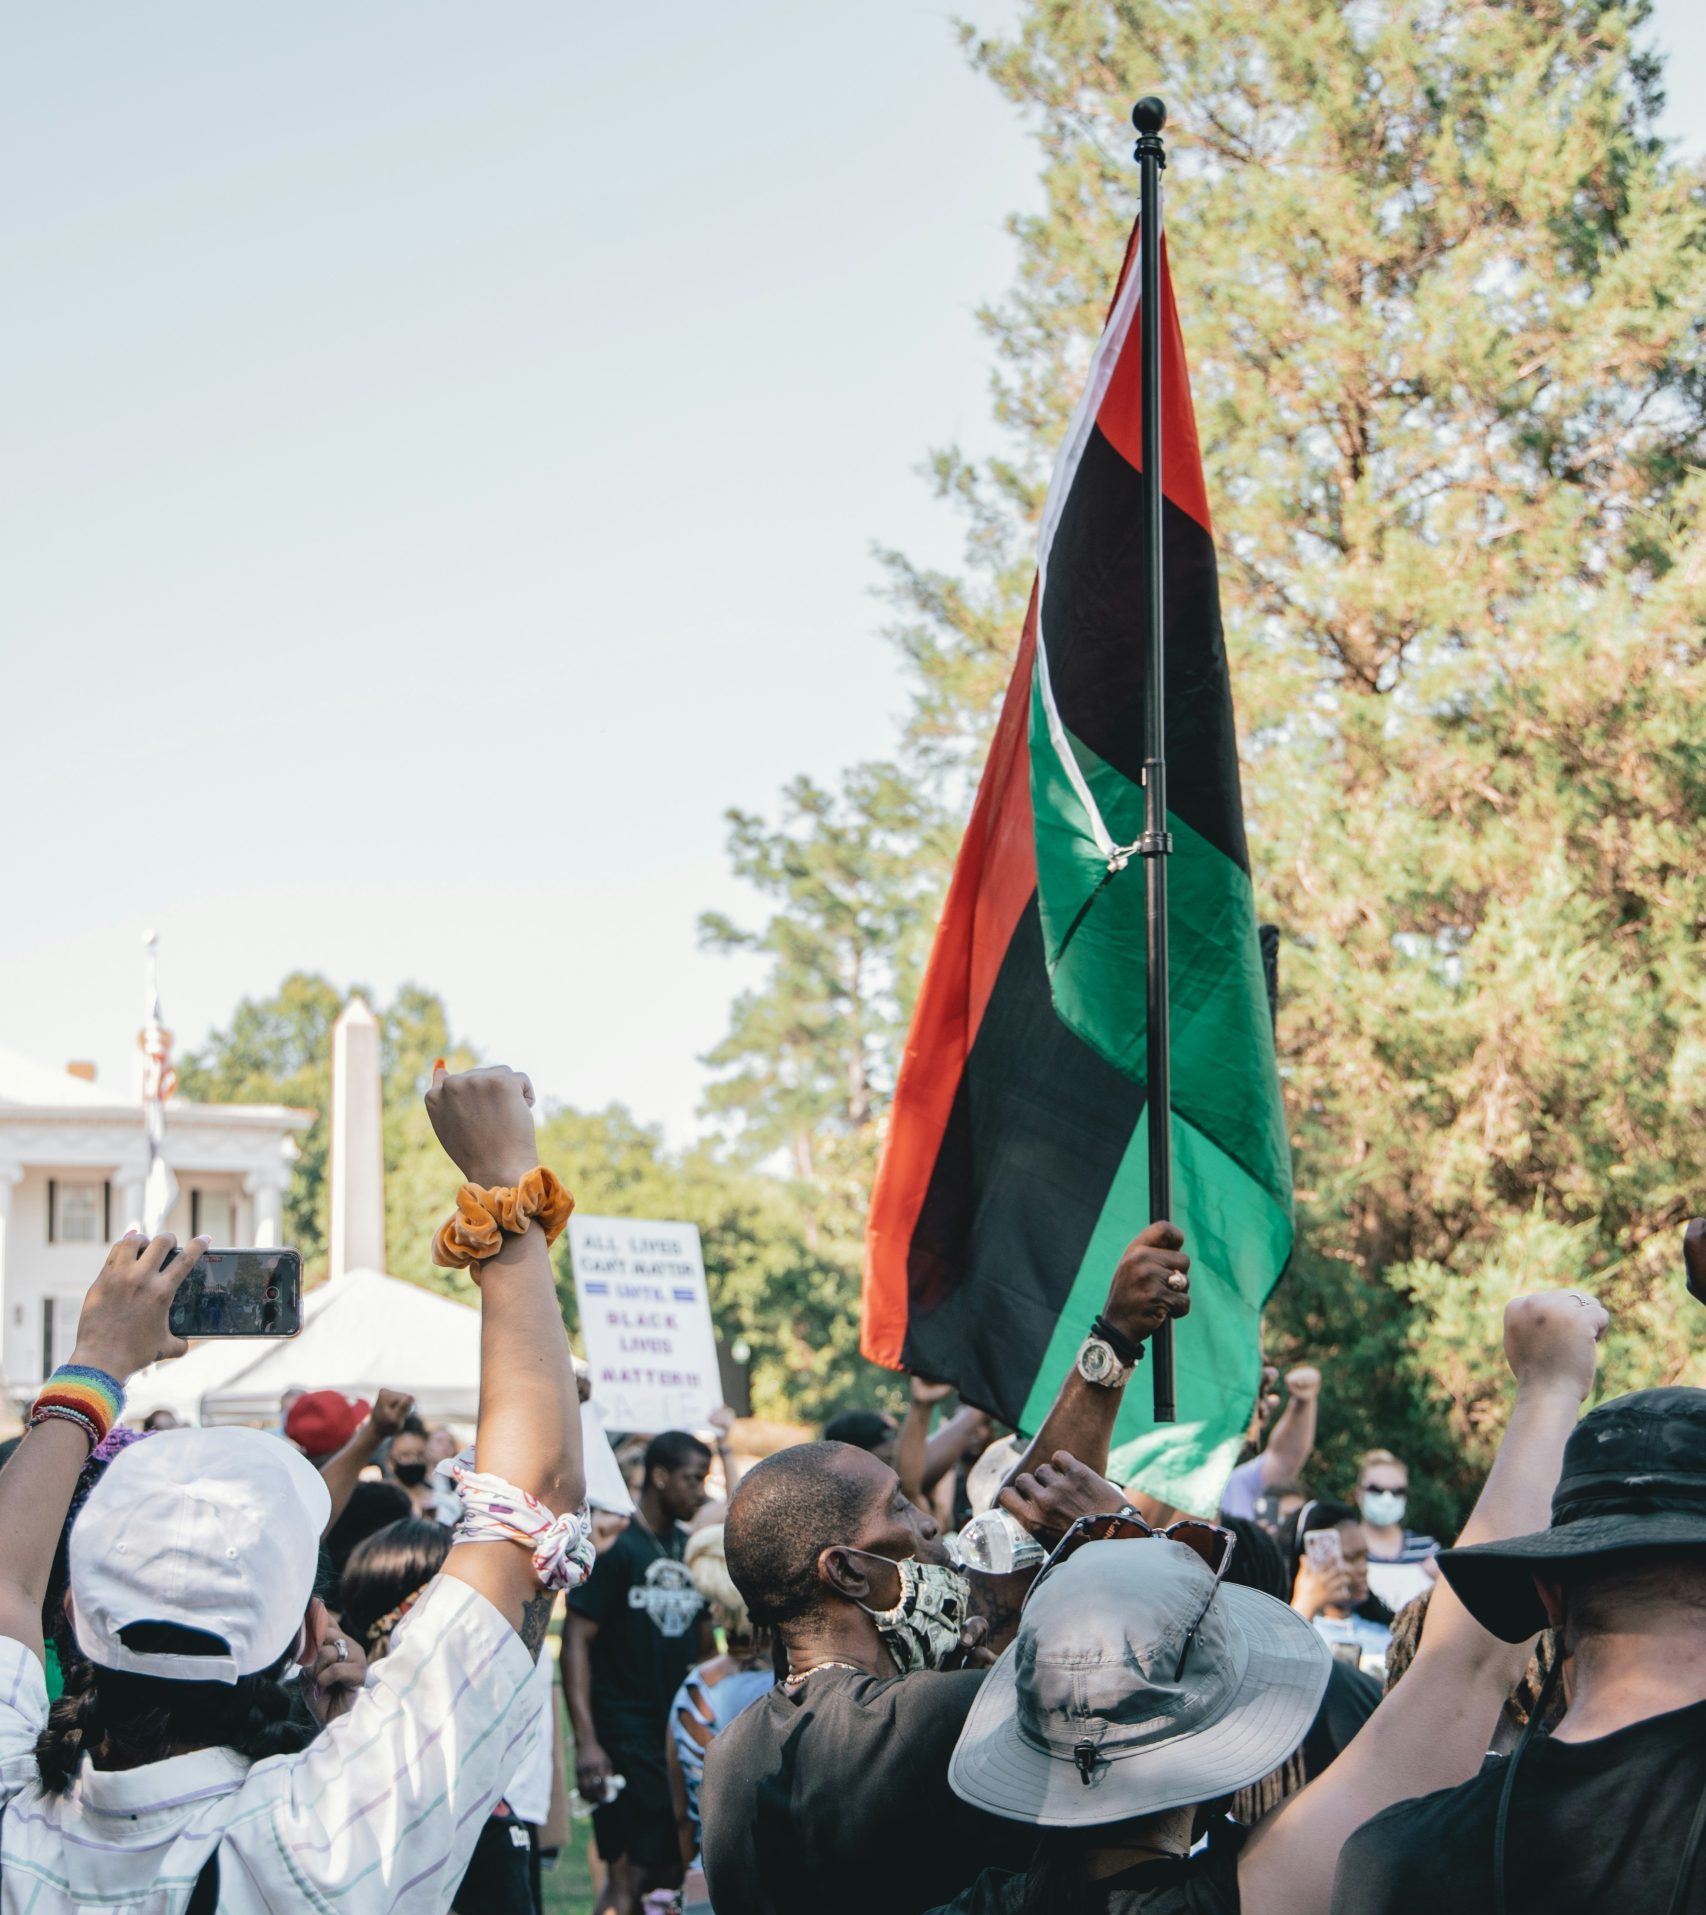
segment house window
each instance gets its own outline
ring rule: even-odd
[[[53,1243],[104,1243],[110,1239],[111,1188],[107,1181],[48,1180],[48,1242]]]
[[[215,1245],[232,1246],[234,1242],[231,1192],[226,1191],[191,1189],[191,1236],[207,1235]]]
[[[49,1377],[56,1366],[55,1351],[55,1298],[49,1297],[41,1299],[41,1351],[40,1374],[43,1379]]]

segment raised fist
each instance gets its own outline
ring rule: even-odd
[[[1152,1223],[1127,1247],[1117,1267],[1104,1310],[1108,1322],[1134,1342],[1147,1341],[1166,1320],[1185,1316],[1190,1308],[1189,1281],[1190,1257],[1183,1252],[1183,1234],[1169,1222]]]
[[[1504,1332],[1506,1356],[1520,1388],[1557,1388],[1569,1390],[1577,1402],[1585,1399],[1592,1386],[1596,1369],[1599,1339],[1610,1319],[1604,1307],[1581,1291],[1536,1293],[1514,1299],[1505,1307]]]
[[[439,1142],[467,1180],[487,1188],[513,1188],[537,1163],[533,1115],[534,1092],[527,1076],[499,1065],[460,1073],[452,1073],[437,1067],[424,1102]]]
[[[369,1421],[377,1433],[387,1438],[396,1436],[402,1429],[404,1422],[412,1409],[414,1399],[406,1392],[382,1388],[377,1393],[376,1399],[369,1413]]]

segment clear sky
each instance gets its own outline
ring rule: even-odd
[[[725,872],[723,808],[771,809],[782,783],[890,749],[905,692],[884,638],[873,542],[951,562],[960,530],[915,471],[932,444],[986,445],[988,354],[973,313],[1012,273],[1003,216],[1035,203],[1036,156],[1015,113],[962,59],[946,3],[870,0],[850,9],[763,0],[625,10],[519,0],[499,10],[422,0],[269,8],[164,0],[143,8],[7,7],[0,89],[0,394],[0,632],[8,866],[0,918],[0,1043],[52,1064],[83,1056],[128,1089],[140,998],[142,928],[160,929],[165,1010],[184,1047],[296,966],[390,990],[407,978],[444,993],[458,1034],[579,1105],[618,1099],[685,1136],[741,965],[696,951],[700,909],[758,910]],[[1700,151],[1706,7],[1659,0],[1656,34],[1673,55],[1671,131]],[[989,29],[1013,18],[1017,0],[960,0],[954,11]]]

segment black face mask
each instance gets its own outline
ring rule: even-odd
[[[418,1486],[425,1482],[428,1472],[428,1465],[423,1462],[393,1463],[393,1472],[397,1481],[404,1486],[411,1487]]]

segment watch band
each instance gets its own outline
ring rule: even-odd
[[[1091,1328],[1090,1335],[1108,1344],[1120,1362],[1128,1367],[1134,1367],[1143,1360],[1144,1346],[1130,1339],[1110,1324],[1104,1316],[1098,1315]]]

